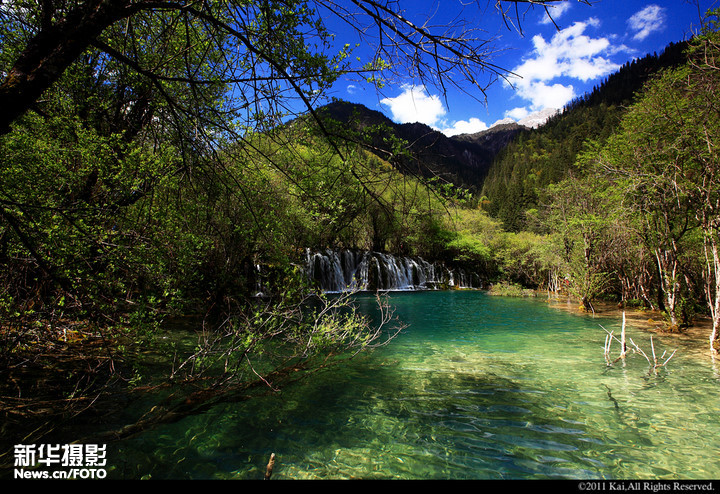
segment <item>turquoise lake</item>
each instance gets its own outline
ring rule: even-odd
[[[218,406],[207,413],[164,426],[124,442],[108,445],[108,478],[193,479],[262,479],[271,453],[277,455],[273,479],[715,479],[720,468],[720,368],[704,353],[706,341],[653,336],[656,353],[678,351],[659,373],[649,373],[649,363],[639,354],[629,355],[624,364],[607,365],[603,353],[605,329],[620,331],[619,318],[595,316],[560,309],[544,298],[493,297],[482,291],[391,292],[390,299],[400,320],[409,326],[388,345],[273,395],[243,403]],[[651,333],[630,325],[628,335],[649,354]],[[370,313],[374,308],[373,296],[358,296],[359,306]]]

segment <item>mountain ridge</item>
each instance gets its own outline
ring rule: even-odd
[[[617,71],[609,76],[591,91],[569,103],[562,110],[548,109],[529,115],[517,122],[507,119],[499,120],[489,128],[479,132],[448,136],[424,123],[396,123],[383,113],[359,103],[337,100],[319,108],[318,113],[347,127],[358,130],[371,128],[369,132],[371,150],[383,158],[391,160],[399,171],[427,178],[435,177],[486,196],[493,202],[495,210],[504,202],[509,201],[532,206],[535,191],[518,192],[524,199],[517,202],[504,192],[508,187],[527,188],[529,184],[512,184],[513,180],[522,182],[540,168],[544,170],[542,180],[547,183],[559,180],[571,164],[586,138],[604,138],[614,127],[619,115],[646,81],[660,70],[678,64],[687,42],[669,43],[660,54],[649,54],[626,63]],[[547,149],[538,155],[557,164],[534,164],[535,154],[522,157],[522,163],[508,163],[508,148],[519,145],[518,141],[532,141],[536,150],[545,145],[540,143],[550,139],[560,143],[557,134],[574,134],[572,144],[563,143],[560,148]],[[390,146],[389,134],[406,142],[410,156],[398,156]]]
[[[322,106],[317,113],[356,130],[370,129],[372,149],[385,158],[393,157],[397,168],[402,172],[408,172],[428,178],[440,178],[465,188],[478,190],[487,174],[496,154],[507,145],[514,135],[527,127],[517,124],[500,124],[477,133],[449,136],[420,122],[398,124],[381,112],[369,108],[362,104],[338,100]],[[410,157],[397,157],[389,147],[387,132],[406,142]]]

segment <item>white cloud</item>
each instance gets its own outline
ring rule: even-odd
[[[519,107],[509,110],[505,113],[505,116],[513,119],[514,120],[519,120],[529,115],[528,109],[524,107]]]
[[[543,24],[550,24],[554,21],[557,22],[560,17],[571,7],[571,4],[567,2],[565,2],[555,5],[548,5],[548,14],[543,9],[543,12],[540,23]],[[552,19],[549,17],[551,15]]]
[[[428,94],[425,88],[421,88],[416,86],[404,85],[403,91],[400,95],[393,98],[385,98],[380,101],[381,104],[389,107],[393,120],[399,123],[410,123],[419,122],[431,126],[436,126],[440,120],[447,113],[439,96]]]
[[[548,108],[562,108],[577,96],[572,85],[565,85],[558,83],[549,85],[542,81],[538,81],[523,87],[522,92],[523,97],[530,100],[532,110],[538,110]]]
[[[630,28],[637,33],[633,36],[633,40],[642,41],[653,32],[664,29],[665,23],[665,9],[657,5],[653,4],[647,6],[630,17],[627,22]]]
[[[483,131],[488,129],[488,125],[479,119],[474,117],[467,120],[461,120],[453,123],[452,127],[447,127],[439,130],[447,136],[452,136],[462,134],[471,134]]]
[[[429,94],[425,88],[415,86],[403,85],[401,94],[395,97],[383,98],[380,103],[389,108],[393,120],[399,123],[412,123],[419,122],[427,125],[449,136],[467,133],[476,133],[488,128],[487,124],[477,118],[456,121],[449,123],[443,118],[447,113],[441,98],[436,95]]]
[[[546,41],[541,35],[537,35],[532,39],[534,48],[530,57],[526,59],[511,71],[520,77],[514,81],[519,96],[529,101],[531,110],[535,111],[545,108],[561,108],[576,96],[573,86],[566,82],[562,84],[558,82],[551,84],[552,81],[561,77],[586,81],[598,78],[617,70],[619,66],[605,57],[615,51],[607,38],[593,38],[585,34],[588,27],[598,27],[600,22],[596,17],[583,22],[577,22],[555,34],[550,41]]]

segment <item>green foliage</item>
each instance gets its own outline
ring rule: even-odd
[[[308,312],[308,289],[302,264],[306,247],[341,245],[425,250],[428,240],[409,233],[436,228],[425,213],[436,206],[431,192],[418,181],[407,181],[387,163],[363,151],[356,143],[343,143],[343,151],[314,125],[277,125],[287,114],[286,100],[296,98],[309,105],[344,69],[350,50],[330,57],[322,18],[308,8],[309,2],[235,2],[163,8],[142,7],[122,22],[109,22],[68,67],[52,66],[47,76],[55,82],[0,137],[0,355],[3,373],[29,365],[52,376],[59,367],[40,350],[49,349],[79,380],[58,385],[76,387],[73,397],[80,408],[91,389],[94,401],[118,377],[137,391],[152,383],[143,367],[151,365],[146,352],[178,353],[188,365],[173,369],[173,383],[190,382],[213,394],[266,384],[265,377],[279,385],[300,375],[289,371],[325,365],[325,359],[354,354],[388,336],[387,329],[354,314],[347,298],[324,303],[327,310]],[[73,22],[61,23],[80,2],[47,2],[3,7],[0,26],[0,67],[8,74],[33,36],[57,20],[59,31]],[[167,347],[160,331],[168,315],[205,314],[202,336],[188,356]],[[102,368],[85,363],[103,351]],[[46,37],[42,48],[64,40]],[[116,2],[120,10],[136,2]]]
[[[306,1],[224,3],[216,10],[143,8],[124,22],[111,22],[54,81],[39,100],[0,137],[0,312],[7,332],[0,357],[5,362],[31,354],[33,341],[52,341],[75,320],[110,343],[108,349],[129,357],[146,344],[160,344],[155,332],[167,314],[208,313],[197,344],[174,370],[173,378],[187,382],[212,377],[204,391],[264,384],[270,375],[286,383],[291,371],[324,365],[324,359],[372,346],[383,335],[352,309],[346,298],[309,300],[302,264],[306,248],[336,247],[379,250],[452,262],[500,283],[506,293],[525,293],[517,287],[558,287],[558,280],[566,278],[573,293],[588,305],[605,292],[619,289],[623,299],[639,299],[644,288],[657,284],[651,299],[683,282],[686,286],[663,299],[665,310],[672,304],[681,312],[693,313],[697,291],[707,286],[699,272],[711,272],[702,255],[717,246],[717,156],[714,146],[718,139],[717,76],[699,55],[717,54],[717,37],[709,30],[692,51],[695,62],[656,79],[628,113],[620,110],[628,95],[580,101],[540,130],[523,133],[500,157],[482,192],[489,216],[467,190],[409,174],[408,143],[386,134],[378,122],[335,122],[315,113],[286,123],[287,93],[309,105],[346,69],[351,51],[346,45],[335,57],[326,55],[329,37],[319,16]],[[8,5],[0,31],[0,68],[10,71],[22,48],[47,21],[45,8],[54,7],[57,19],[77,3],[41,2],[33,6]],[[127,378],[135,387],[145,383],[139,365],[129,365]],[[365,68],[383,72],[396,68],[379,59]],[[371,152],[378,139],[386,140],[382,156]],[[108,328],[118,340],[109,341]]]
[[[576,160],[585,149],[587,140],[603,143],[617,128],[627,107],[633,102],[636,94],[647,80],[649,75],[667,67],[677,66],[685,61],[683,53],[686,43],[670,44],[661,54],[648,55],[627,64],[587,95],[569,104],[560,115],[552,118],[540,128],[521,132],[496,158],[483,185],[482,194],[488,198],[487,212],[501,220],[508,231],[517,231],[534,228],[525,215],[528,210],[538,208],[544,187],[562,180],[576,171]]]
[[[492,218],[480,208],[473,209],[458,207],[453,210],[452,221],[447,229],[452,233],[446,245],[450,257],[456,262],[488,279],[498,279],[534,288],[547,285],[550,276],[557,268],[558,264],[553,241],[550,236],[526,231],[516,232],[505,231],[501,222]]]
[[[512,297],[532,297],[536,296],[536,292],[532,290],[525,288],[521,285],[503,281],[499,283],[492,285],[489,291],[489,295]]]
[[[709,294],[715,299],[714,288],[703,295],[704,288],[715,286],[712,276],[717,235],[709,225],[717,216],[717,155],[712,144],[720,138],[716,100],[720,74],[714,61],[718,52],[717,33],[710,28],[691,42],[683,65],[661,71],[648,80],[611,134],[587,142],[583,151],[575,153],[576,157],[565,178],[537,189],[540,207],[537,216],[524,212],[533,222],[524,225],[547,232],[558,240],[558,267],[568,278],[570,291],[591,310],[593,300],[606,294],[615,296],[618,301],[642,300],[645,305],[665,311],[670,328],[681,328],[696,313],[699,301]],[[578,106],[590,110],[593,97]]]
[[[569,291],[591,309],[593,299],[608,296],[620,301],[641,300],[645,305],[666,311],[671,326],[683,326],[698,307],[694,301],[703,299],[701,287],[712,269],[713,245],[717,245],[717,230],[710,234],[709,218],[716,218],[716,157],[714,146],[720,135],[717,124],[717,34],[712,22],[707,23],[702,35],[687,43],[672,44],[660,55],[651,55],[628,64],[589,94],[569,105],[564,112],[537,130],[522,132],[498,157],[483,187],[486,210],[510,232],[536,232],[544,235],[544,251],[525,250],[543,269],[557,287],[560,279],[566,279]],[[509,251],[499,263],[508,273],[517,273],[512,260],[525,258],[522,252]],[[503,249],[493,249],[497,259]],[[710,12],[707,19],[716,19],[716,13]],[[522,246],[517,237],[514,245]],[[704,263],[702,252],[708,255]]]
[[[598,166],[623,189],[620,198],[627,207],[630,225],[637,238],[655,259],[658,272],[658,290],[671,327],[680,327],[687,324],[688,304],[682,300],[699,295],[702,275],[693,269],[689,259],[697,255],[692,253],[701,244],[694,239],[693,230],[701,226],[704,218],[715,216],[714,197],[717,159],[709,144],[720,135],[717,113],[707,107],[715,97],[718,86],[717,69],[696,64],[692,57],[689,63],[681,67],[665,71],[652,80],[628,112],[617,132],[598,155]],[[696,40],[692,47],[703,42]]]

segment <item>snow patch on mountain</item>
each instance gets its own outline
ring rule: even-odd
[[[518,120],[518,124],[531,128],[537,128],[543,125],[551,118],[560,112],[560,110],[552,108],[547,108],[534,113],[533,113],[522,119]]]

